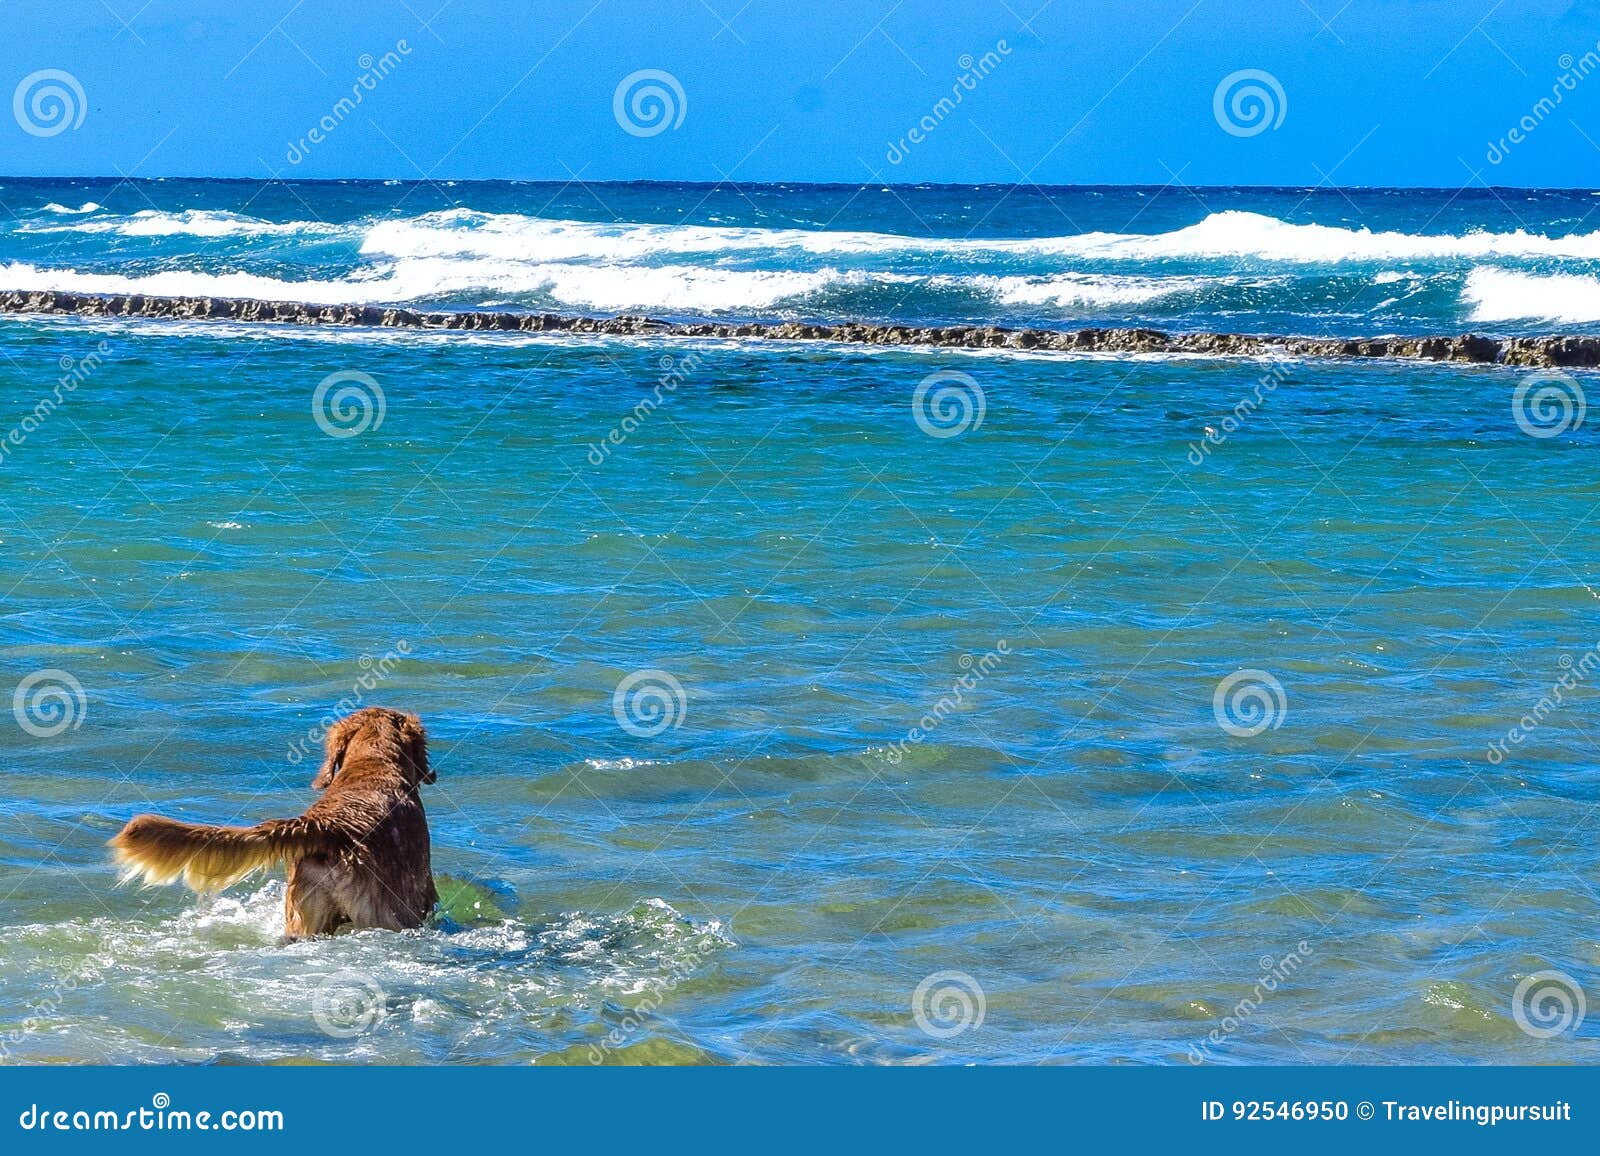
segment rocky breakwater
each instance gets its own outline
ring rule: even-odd
[[[427,311],[371,305],[331,305],[216,297],[169,297],[14,291],[0,293],[0,313],[189,320],[204,320],[411,329],[670,336],[789,341],[818,341],[864,345],[1033,350],[1109,354],[1187,354],[1222,357],[1270,355],[1332,359],[1380,358],[1536,367],[1600,367],[1600,336],[1552,335],[1499,338],[1476,335],[1408,337],[1341,338],[1210,333],[1171,333],[1145,328],[1026,329],[958,326],[934,327],[865,323],[816,324],[796,322],[670,322],[639,316],[600,317],[508,311]]]

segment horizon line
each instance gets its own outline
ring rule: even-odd
[[[571,178],[469,177],[308,177],[171,174],[144,177],[115,174],[48,175],[0,174],[0,182],[105,182],[115,184],[178,181],[205,181],[260,184],[323,184],[426,185],[505,184],[584,187],[657,186],[706,188],[785,187],[853,189],[966,189],[985,188],[1046,191],[1136,190],[1283,191],[1302,193],[1397,192],[1483,193],[1516,192],[1600,193],[1600,186],[1560,185],[1451,185],[1319,184],[1196,184],[1177,182],[1151,183],[1052,183],[1004,181],[864,181],[781,179],[767,180],[720,180],[640,178],[615,178],[584,180]]]

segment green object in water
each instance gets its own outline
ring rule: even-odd
[[[467,926],[498,922],[510,918],[510,914],[502,907],[500,897],[482,884],[448,875],[441,875],[434,878],[438,897],[437,917]]]

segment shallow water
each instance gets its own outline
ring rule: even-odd
[[[1592,1017],[1544,1039],[1519,1027],[1518,984],[1551,969],[1590,987],[1598,965],[1592,695],[1599,631],[1593,425],[1537,439],[1515,421],[1516,374],[1496,368],[1014,356],[835,348],[6,319],[0,326],[0,415],[21,434],[0,463],[0,693],[53,671],[0,730],[0,1048],[17,1061],[778,1062],[1593,1062],[1600,1053]],[[426,718],[439,782],[426,790],[438,872],[464,879],[436,927],[279,946],[281,884],[257,878],[207,902],[178,889],[117,888],[103,841],[140,810],[220,823],[296,813],[310,800],[308,735],[341,700],[403,705]],[[367,374],[385,398],[381,426],[329,437],[313,410],[318,383],[345,370]],[[912,404],[921,382],[947,370],[984,415],[958,436],[929,436]],[[66,373],[83,379],[36,428],[21,422]]]

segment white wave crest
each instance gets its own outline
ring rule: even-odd
[[[1567,273],[1537,274],[1491,267],[1475,267],[1468,276],[1461,296],[1470,307],[1469,321],[1490,322],[1534,319],[1566,323],[1580,323],[1600,320],[1600,277]]]
[[[89,201],[78,208],[74,209],[56,202],[48,202],[40,211],[61,215],[84,215],[102,210],[103,206],[95,202]]]
[[[923,238],[873,232],[625,223],[603,224],[451,209],[404,220],[378,222],[366,230],[362,253],[395,257],[483,257],[526,261],[633,260],[669,254],[707,253],[732,254],[793,250],[822,255],[969,254],[1032,254],[1119,260],[1249,258],[1280,262],[1323,264],[1401,260],[1542,257],[1600,259],[1600,231],[1555,238],[1525,231],[1427,235],[1286,222],[1266,215],[1241,211],[1215,212],[1194,225],[1161,234],[1089,233],[1041,238]]]
[[[908,248],[933,250],[967,242],[928,242],[912,238],[861,232],[628,223],[606,224],[450,209],[405,220],[377,222],[368,229],[360,250],[365,256],[495,258],[537,262],[579,260],[614,261],[699,253],[738,253],[795,250],[816,254],[870,254]]]
[[[10,263],[0,266],[0,289],[11,291],[53,291],[106,294],[144,294],[154,296],[217,296],[296,301],[317,304],[376,302],[405,299],[383,293],[383,281],[289,281],[243,272],[213,273],[195,270],[175,270],[139,275],[128,275],[36,267],[26,263]]]
[[[1051,277],[1004,276],[1000,277],[977,276],[969,279],[970,284],[990,292],[996,300],[1005,304],[1049,306],[1080,309],[1090,309],[1145,304],[1168,297],[1199,293],[1235,281],[1231,278],[1180,277],[1151,277],[1075,274],[1065,274]]]
[[[1553,238],[1524,230],[1431,235],[1290,222],[1245,210],[1213,213],[1193,225],[1157,234],[1098,232],[1030,238],[929,238],[866,231],[641,223],[599,223],[454,209],[411,217],[340,224],[311,220],[273,222],[225,211],[192,209],[176,212],[146,210],[129,215],[21,225],[22,231],[104,234],[138,237],[348,236],[360,240],[360,253],[368,257],[502,260],[536,264],[567,262],[636,262],[671,256],[705,254],[725,258],[787,252],[836,257],[944,256],[957,258],[1002,255],[1138,261],[1172,259],[1243,259],[1300,264],[1374,263],[1413,260],[1561,259],[1600,260],[1600,231]],[[75,211],[53,203],[46,208],[56,215],[78,215],[101,209],[91,203]]]
[[[1508,233],[1473,232],[1436,235],[1384,232],[1315,224],[1294,224],[1256,213],[1231,211],[1212,214],[1197,224],[1168,233],[1145,236],[1088,233],[1076,238],[1061,238],[1061,252],[1073,251],[1092,256],[1144,259],[1175,258],[1250,258],[1295,263],[1329,264],[1399,260],[1555,257],[1600,259],[1600,232],[1553,238],[1518,230]]]
[[[21,262],[0,266],[0,291],[49,291],[166,296],[226,296],[326,304],[368,304],[471,297],[477,301],[536,296],[557,305],[607,311],[646,309],[710,313],[743,310],[768,310],[833,291],[883,289],[908,295],[922,289],[963,291],[999,303],[1079,310],[1112,309],[1153,301],[1166,296],[1201,293],[1230,279],[1190,277],[1169,278],[1076,274],[1055,277],[923,276],[831,268],[809,271],[757,271],[696,265],[632,266],[425,258],[399,261],[369,276],[340,279],[292,281],[249,273],[178,270],[132,275],[41,268]]]
[[[275,235],[282,236],[326,236],[344,231],[347,227],[319,221],[272,222],[224,211],[204,210],[185,210],[178,212],[143,210],[127,216],[100,218],[84,222],[23,227],[21,231],[39,233],[109,234],[132,237],[155,237],[178,236],[218,237]],[[47,205],[46,210],[74,215],[97,211],[102,207],[91,202],[77,211],[53,204]]]
[[[23,262],[0,266],[0,289],[11,291],[51,291],[162,296],[222,296],[332,304],[404,302],[471,295],[478,298],[542,295],[559,304],[606,310],[649,308],[706,311],[767,308],[832,287],[866,283],[869,275],[828,269],[810,272],[729,270],[703,266],[639,267],[536,264],[508,261],[422,259],[399,262],[369,277],[322,280],[288,280],[242,272],[213,273],[188,269],[131,275],[40,268]],[[872,280],[894,280],[893,275],[874,274]]]

